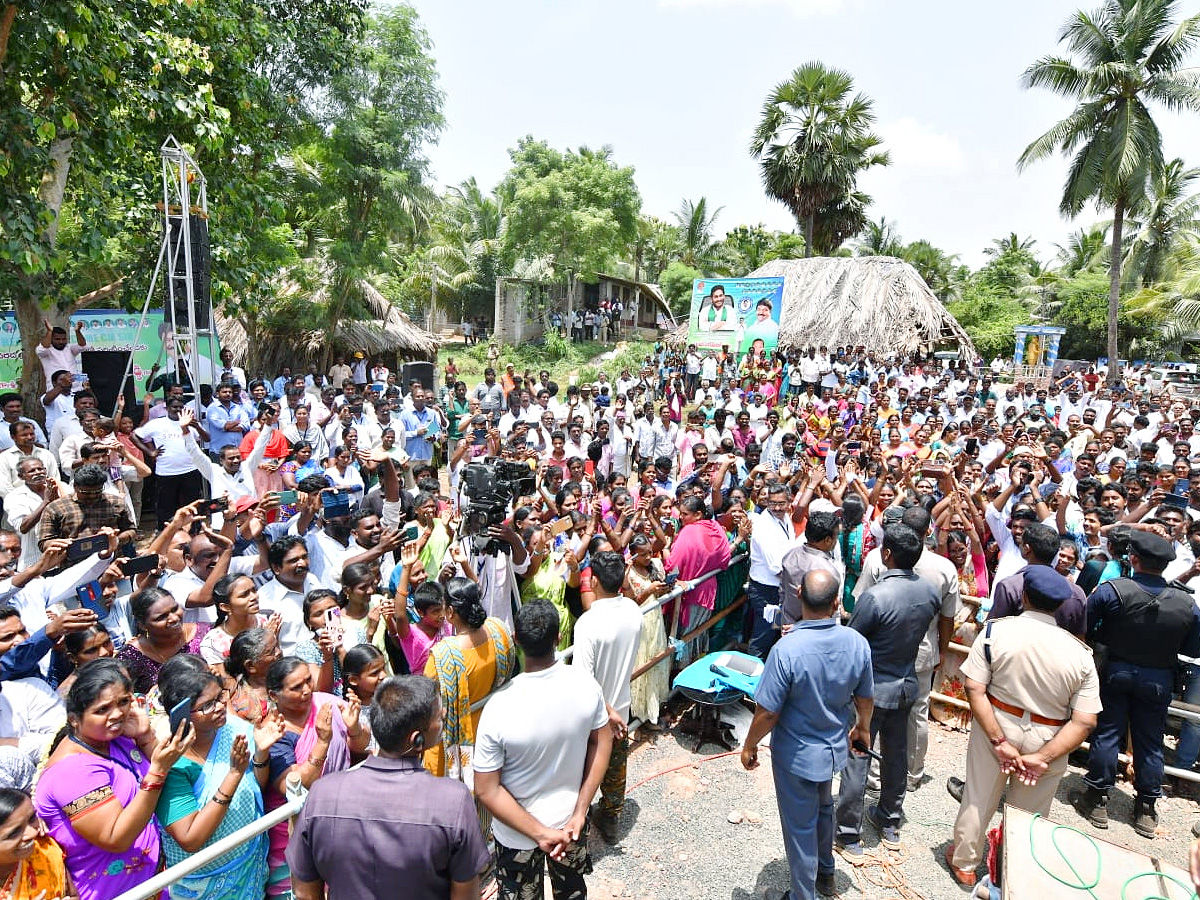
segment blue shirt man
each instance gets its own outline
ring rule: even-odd
[[[831,893],[834,872],[832,775],[847,766],[850,739],[869,742],[874,690],[869,646],[862,634],[838,624],[840,584],[836,577],[823,569],[808,572],[801,584],[802,619],[770,649],[754,700],[759,704],[742,750],[742,763],[748,770],[757,767],[757,744],[770,730],[772,737],[772,768],[791,877],[791,896],[797,900],[813,900],[817,888]]]
[[[212,454],[218,456],[225,447],[238,446],[250,427],[251,419],[244,407],[233,402],[233,387],[223,383],[216,389],[216,400],[207,407],[207,426],[210,436],[209,449]]]
[[[400,416],[399,421],[404,430],[405,450],[412,461],[431,461],[433,456],[433,442],[438,433],[440,426],[436,413],[425,405],[425,391],[420,388],[415,388],[412,392],[413,409],[404,411]]]

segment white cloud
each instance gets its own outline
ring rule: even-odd
[[[660,0],[660,6],[669,8],[684,9],[697,8],[782,7],[799,17],[826,16],[841,12],[852,0]]]
[[[965,168],[965,156],[961,146],[954,136],[935,131],[911,117],[904,117],[892,122],[879,125],[876,130],[884,140],[884,148],[891,154],[892,170],[934,170],[942,172],[956,172]]]

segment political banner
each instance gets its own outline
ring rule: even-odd
[[[699,279],[694,281],[687,342],[703,349],[719,350],[727,344],[733,353],[745,354],[759,341],[766,353],[772,352],[777,347],[785,278],[781,277],[761,277],[757,278]]]
[[[132,376],[140,395],[144,381],[156,363],[160,369],[172,369],[176,360],[176,341],[171,326],[161,309],[147,310],[144,326],[139,333],[140,313],[132,313],[121,310],[82,310],[71,315],[68,328],[70,342],[75,343],[75,324],[82,322],[87,353],[119,352],[133,354]],[[14,389],[19,383],[22,361],[20,335],[14,313],[0,313],[0,389]],[[220,364],[214,365],[219,349],[216,338],[200,337],[200,383],[212,383]],[[187,347],[180,347],[179,352],[187,353]]]

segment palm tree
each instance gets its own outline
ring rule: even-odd
[[[768,97],[750,146],[752,156],[759,161],[766,194],[787,206],[804,232],[806,256],[811,256],[816,248],[828,252],[866,225],[864,209],[870,199],[855,192],[858,173],[872,166],[889,164],[888,154],[880,150],[881,139],[869,130],[874,123],[873,102],[861,93],[851,96],[853,81],[849,74],[812,61],[796,69],[788,80],[777,85]]]
[[[706,197],[702,197],[696,202],[684,199],[678,211],[673,214],[677,222],[683,250],[680,261],[694,268],[704,269],[709,263],[714,244],[713,235],[714,224],[724,207],[718,207],[710,215]]]
[[[1057,251],[1056,258],[1059,264],[1059,275],[1065,279],[1105,264],[1107,245],[1108,225],[1096,225],[1088,229],[1080,229],[1069,235],[1066,245],[1055,244]]]
[[[985,255],[995,258],[1007,254],[1015,254],[1028,253],[1031,257],[1033,249],[1037,241],[1031,237],[1022,239],[1013,231],[1007,237],[995,239],[984,251]]]
[[[1075,217],[1090,201],[1113,210],[1111,245],[1107,348],[1110,382],[1118,379],[1118,321],[1122,260],[1122,235],[1125,216],[1141,204],[1148,186],[1163,170],[1162,140],[1147,104],[1157,103],[1172,111],[1200,111],[1200,91],[1192,74],[1180,68],[1200,37],[1200,15],[1174,23],[1175,0],[1106,0],[1096,12],[1077,11],[1064,25],[1058,40],[1067,44],[1072,57],[1048,56],[1036,61],[1022,76],[1024,87],[1044,87],[1077,103],[1071,114],[1028,145],[1017,164],[1022,169],[1059,151],[1073,155],[1059,208],[1064,216]]]
[[[895,222],[881,217],[878,222],[869,221],[864,229],[859,233],[855,248],[855,254],[861,256],[886,256],[899,257],[903,249],[903,242],[897,230]]]
[[[1200,194],[1188,194],[1189,189],[1200,177],[1200,168],[1186,168],[1182,159],[1174,159],[1167,163],[1150,185],[1149,195],[1139,213],[1137,222],[1129,222],[1134,229],[1134,234],[1126,249],[1124,262],[1125,282],[1141,287],[1155,283],[1162,278],[1166,258],[1180,235],[1196,226],[1197,214],[1200,209]]]
[[[931,290],[944,304],[961,299],[961,282],[957,276],[958,260],[957,255],[949,255],[926,240],[922,239],[900,247],[897,255],[914,267]]]

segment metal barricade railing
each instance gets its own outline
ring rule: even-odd
[[[276,825],[287,820],[300,811],[303,805],[302,798],[288,802],[283,806],[266,814],[238,830],[214,843],[200,849],[186,860],[167,869],[145,882],[118,896],[115,900],[143,900],[157,896],[184,877],[209,864],[222,855],[255,838]]]
[[[120,895],[116,900],[144,900],[154,897],[188,875],[207,865],[219,857],[292,817],[303,807],[303,798],[289,802],[220,840],[199,850],[185,861],[167,869],[140,885]],[[739,554],[731,559],[729,566],[703,574],[683,585],[678,585],[668,592],[642,608],[643,615],[680,598],[698,584],[715,577],[746,558],[747,554]],[[690,641],[745,604],[744,593],[729,606],[686,635],[682,640]],[[672,651],[669,646],[667,651],[635,672],[633,678],[638,677],[666,658]],[[493,694],[489,693],[471,706],[472,711],[481,710]],[[680,603],[676,607],[677,611],[668,637],[669,641],[673,639],[678,625]],[[569,659],[573,653],[573,645],[557,654],[559,659]]]

